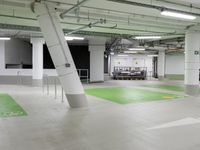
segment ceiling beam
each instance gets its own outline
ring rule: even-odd
[[[143,3],[141,3],[125,0],[106,0],[109,1],[118,3],[132,5],[142,7],[153,9],[155,9],[161,11],[165,10],[178,12],[180,13],[184,13],[197,16],[200,16],[200,14],[198,13],[196,13],[185,11],[180,10],[176,9],[168,8],[160,6],[147,4]]]

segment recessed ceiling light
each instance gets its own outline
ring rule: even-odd
[[[161,12],[161,15],[173,17],[178,18],[192,20],[196,19],[196,16],[191,15],[177,12],[173,11],[172,11],[165,10]]]
[[[12,38],[6,37],[0,37],[0,40],[10,40]]]
[[[77,37],[65,36],[65,38],[67,41],[78,40],[84,40],[84,37]]]
[[[114,55],[114,52],[111,52],[110,55]]]
[[[135,39],[161,39],[161,36],[136,36]]]
[[[158,57],[158,55],[146,55],[149,57]]]
[[[128,50],[133,51],[145,51],[145,48],[128,48]]]

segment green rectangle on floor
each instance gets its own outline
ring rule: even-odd
[[[179,95],[163,93],[140,89],[130,88],[93,88],[91,89],[87,89],[85,90],[86,94],[97,97],[114,102],[121,104],[137,103],[153,101],[166,100],[170,100],[174,99],[183,98],[183,96],[179,96]]]
[[[9,117],[20,116],[24,116],[28,114],[23,110],[21,106],[16,103],[15,101],[10,95],[6,94],[0,94],[0,117]]]

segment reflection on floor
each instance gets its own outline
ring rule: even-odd
[[[3,150],[199,150],[200,144],[200,133],[198,132],[200,129],[200,97],[184,97],[184,92],[171,91],[170,94],[183,96],[182,100],[158,101],[153,101],[145,103],[132,103],[124,105],[120,105],[111,101],[106,101],[94,96],[88,96],[89,107],[80,109],[69,109],[66,99],[64,103],[61,102],[61,92],[60,89],[56,100],[54,97],[54,86],[49,87],[51,90],[49,95],[42,92],[42,88],[24,86],[4,85],[0,85],[0,93],[7,93],[13,97],[16,101],[29,115],[21,117],[0,118],[0,149]],[[143,87],[140,85],[150,85],[154,84],[161,85],[183,85],[183,82],[166,81],[168,82],[150,81],[108,81],[104,83],[84,85],[87,88],[98,88],[121,87],[143,89],[156,92],[169,93],[169,90],[165,90],[156,88]]]

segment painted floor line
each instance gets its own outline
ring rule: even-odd
[[[151,130],[160,129],[169,128],[183,126],[189,125],[198,124],[200,123],[200,118],[196,119],[196,118],[195,118],[190,117],[186,118],[170,122],[160,125],[149,128],[146,130]]]

